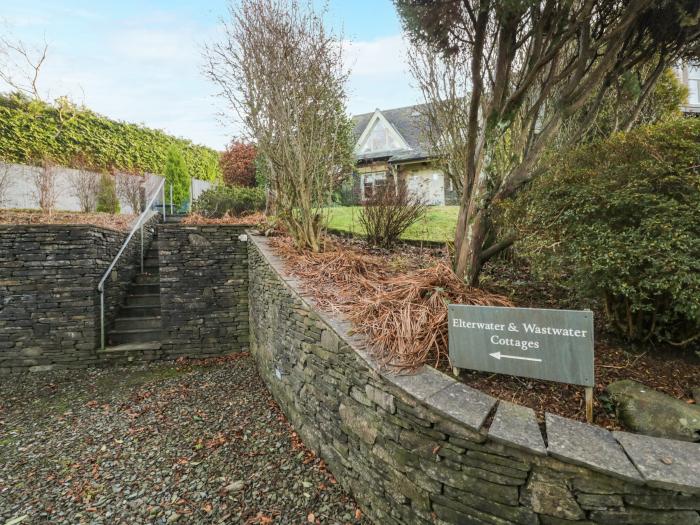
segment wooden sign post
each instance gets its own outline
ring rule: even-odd
[[[458,374],[460,369],[470,369],[581,385],[585,387],[586,409],[587,420],[592,421],[592,388],[594,384],[593,315],[591,311],[575,311],[563,310],[449,305],[448,312],[449,353],[454,373]]]

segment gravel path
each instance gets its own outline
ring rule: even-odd
[[[77,523],[133,524],[142,523],[366,523],[352,498],[346,494],[320,460],[305,448],[266,389],[249,354],[199,362],[149,365],[117,369],[96,369],[5,377],[0,382],[0,524]]]

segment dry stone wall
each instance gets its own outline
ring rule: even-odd
[[[247,236],[243,227],[222,225],[192,226],[170,225],[159,226],[158,235],[159,243],[161,310],[163,334],[162,352],[165,358],[176,358],[181,356],[204,357],[224,354],[248,349],[249,332],[248,317],[248,271]]]
[[[100,336],[98,283],[125,239],[126,233],[92,226],[60,225],[15,225],[0,227],[0,374],[30,370],[38,371],[56,368],[81,367],[98,363],[97,351]],[[133,243],[125,252],[107,282],[105,300],[107,324],[111,321],[138,266],[140,244]],[[144,230],[148,243],[159,216],[154,215],[145,226]]]
[[[700,525],[700,445],[615,432],[548,414],[546,420],[546,442],[532,410],[497,400],[427,366],[413,376],[394,375],[379,369],[357,339],[348,335],[349,326],[318,311],[295,279],[286,276],[280,260],[271,252],[264,238],[252,237],[249,246],[250,325],[251,349],[265,382],[305,442],[328,462],[331,470],[377,524],[480,523],[497,525],[634,524]]]

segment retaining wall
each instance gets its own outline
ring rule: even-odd
[[[100,337],[98,283],[124,241],[126,233],[88,225],[0,225],[0,374],[30,370],[38,371],[56,368],[83,367],[98,363],[97,351]],[[111,322],[139,265],[140,244],[133,241],[122,256],[105,287],[106,325]],[[154,214],[144,227],[146,242],[150,242],[158,216]]]
[[[249,334],[248,315],[248,267],[247,238],[244,227],[223,225],[189,226],[165,224],[158,227],[160,270],[161,312],[163,336],[162,353],[165,358],[213,356],[248,349]]]
[[[357,339],[348,335],[349,326],[318,311],[300,289],[300,282],[286,276],[279,258],[272,254],[265,238],[252,237],[249,246],[250,323],[251,349],[262,377],[304,441],[327,461],[332,472],[376,523],[468,523],[542,525],[587,524],[700,524],[700,445],[616,432],[546,414],[546,442],[532,410],[495,399],[427,366],[412,376],[393,375],[379,369]]]

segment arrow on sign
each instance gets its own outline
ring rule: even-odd
[[[513,359],[530,361],[537,362],[541,362],[542,360],[543,359],[517,356],[501,354],[500,352],[494,352],[496,353],[491,353],[490,356],[495,358],[499,360],[502,358],[507,359]]]

